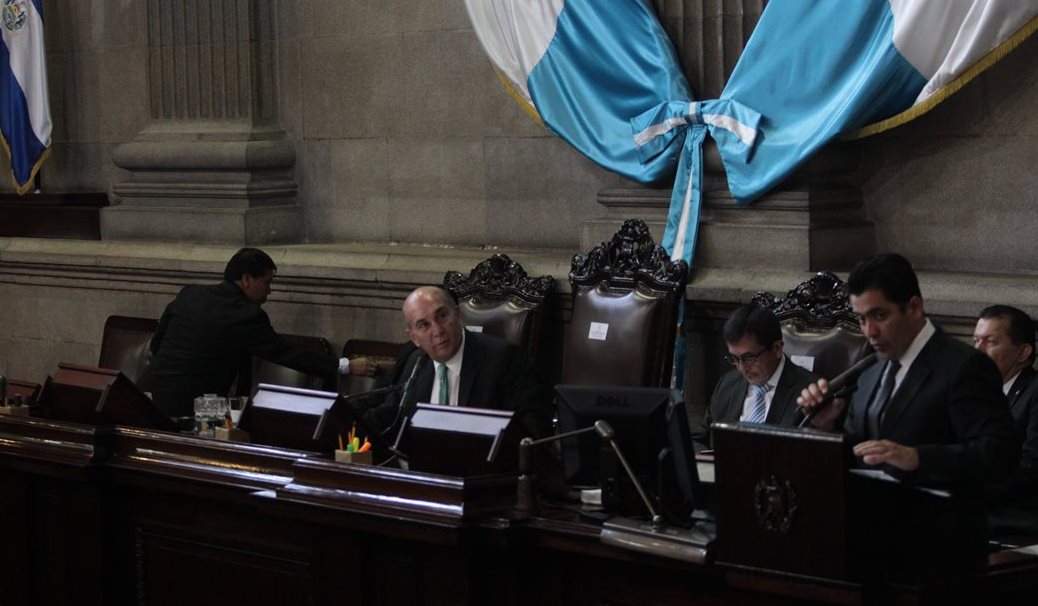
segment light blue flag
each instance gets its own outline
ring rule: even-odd
[[[32,188],[34,177],[49,153],[52,129],[46,76],[42,10],[42,0],[0,0],[0,31],[3,43],[0,47],[0,128],[3,145],[11,163],[11,169],[16,191],[22,195]]]
[[[1013,0],[772,0],[767,6],[721,96],[761,111],[760,134],[754,152],[743,158],[722,153],[730,190],[739,203],[750,202],[781,182],[825,144],[843,134],[914,108],[925,111],[998,57],[991,52],[1010,44],[1010,49],[1033,30],[1038,3]]]
[[[469,16],[485,50],[511,91],[548,129],[605,168],[641,182],[652,182],[671,177],[678,169],[666,234],[662,244],[674,258],[690,262],[695,243],[701,199],[702,143],[708,128],[721,141],[739,137],[719,132],[743,119],[755,124],[751,111],[734,102],[715,102],[709,107],[694,105],[692,92],[679,66],[673,47],[650,5],[644,0],[466,0]],[[737,107],[741,114],[730,120],[721,117]]]

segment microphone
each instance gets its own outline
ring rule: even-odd
[[[407,379],[403,384],[400,397],[398,401],[397,411],[393,421],[386,426],[380,434],[380,436],[385,436],[400,421],[404,406],[404,403],[410,391],[410,389],[418,371],[419,367],[423,364],[424,358],[428,357],[424,350],[418,349],[417,357],[412,367],[412,371]]]
[[[607,421],[598,419],[591,426],[535,440],[528,437],[521,439],[519,446],[519,472],[516,510],[519,517],[527,517],[537,511],[537,496],[533,473],[533,447],[585,433],[594,432],[604,441],[609,444],[650,515],[650,523],[654,532],[661,531],[664,526],[663,518],[653,505],[652,501],[621,451],[615,439],[615,431]]]
[[[808,426],[817,413],[827,407],[835,399],[848,397],[856,388],[856,379],[877,360],[877,353],[870,353],[842,373],[832,379],[828,384],[829,388],[817,407],[805,416],[798,427],[803,428]]]

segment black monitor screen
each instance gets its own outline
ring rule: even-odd
[[[592,426],[599,420],[605,420],[614,430],[617,444],[643,486],[671,523],[690,524],[698,490],[698,477],[684,404],[678,392],[663,388],[559,385],[556,389],[558,396],[559,434]],[[562,440],[563,471],[570,485],[602,487],[604,506],[625,515],[647,513],[609,444],[593,431]]]

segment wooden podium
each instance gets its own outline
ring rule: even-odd
[[[89,424],[116,424],[168,431],[177,431],[177,425],[154,406],[151,400],[124,375],[116,370],[65,363],[59,363],[57,372],[48,377],[40,395],[40,401],[51,419]]]
[[[983,509],[972,508],[968,497],[908,485],[878,471],[852,469],[850,450],[842,435],[803,429],[789,429],[763,425],[718,423],[714,425],[716,473],[717,562],[743,571],[772,571],[800,577],[855,583],[878,581],[905,583],[953,578],[986,562]]]

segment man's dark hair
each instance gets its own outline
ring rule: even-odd
[[[753,336],[762,347],[770,347],[777,341],[782,340],[781,326],[776,316],[768,309],[751,304],[738,307],[727,319],[723,328],[723,337],[728,344],[736,343],[747,335]]]
[[[254,248],[241,248],[228,262],[224,271],[224,280],[228,282],[238,282],[245,273],[255,278],[261,277],[268,272],[276,272],[277,268],[271,257],[261,250]]]
[[[857,296],[868,290],[880,290],[885,298],[903,308],[913,296],[922,297],[917,277],[909,261],[904,257],[895,253],[888,253],[867,258],[858,262],[851,271],[847,281],[849,294]]]
[[[1006,305],[993,305],[983,309],[978,316],[979,319],[1005,319],[1008,323],[1008,336],[1014,345],[1030,344],[1032,348],[1030,359],[1033,363],[1035,356],[1035,329],[1034,322],[1030,316],[1018,308]]]

